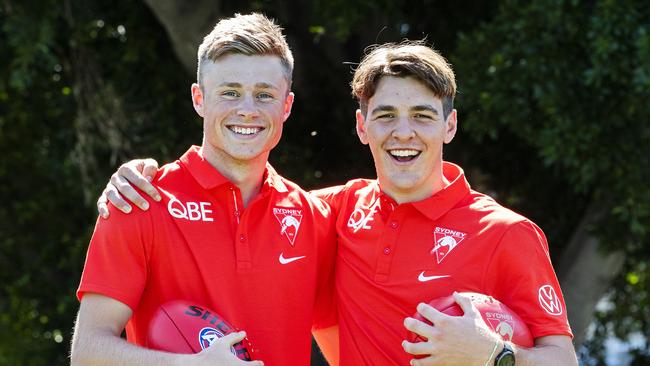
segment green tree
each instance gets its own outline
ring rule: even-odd
[[[634,330],[648,334],[648,260],[649,157],[648,99],[650,67],[649,5],[639,2],[541,0],[533,2],[503,1],[284,1],[149,0],[134,2],[124,0],[85,2],[43,0],[0,2],[0,154],[0,282],[0,365],[67,364],[71,328],[78,305],[74,295],[95,218],[94,201],[110,173],[123,161],[136,156],[152,156],[163,162],[177,157],[190,144],[200,142],[200,125],[189,100],[189,85],[194,79],[196,47],[218,17],[240,12],[263,11],[283,25],[297,60],[293,86],[298,98],[281,143],[270,158],[280,172],[309,188],[335,183],[354,177],[375,175],[369,153],[355,137],[353,112],[356,107],[348,92],[351,70],[368,44],[425,37],[453,61],[459,82],[460,133],[446,152],[446,158],[463,164],[472,185],[539,222],[547,234],[578,336],[592,319],[593,304],[606,293],[616,306],[597,315],[596,340],[585,348],[583,361],[597,363],[602,357],[601,339],[610,329],[622,338]],[[637,362],[648,356],[640,349]]]
[[[68,365],[67,357],[74,316],[78,307],[75,294],[87,245],[95,221],[94,202],[104,181],[119,161],[138,153],[155,154],[168,158],[177,154],[188,141],[183,124],[189,129],[199,125],[191,116],[191,105],[179,101],[180,97],[169,91],[184,87],[186,78],[175,58],[166,47],[167,38],[147,8],[124,1],[107,4],[83,4],[54,1],[0,2],[0,155],[0,196],[3,203],[0,211],[0,365]],[[152,77],[153,66],[169,72]]]
[[[477,30],[462,37],[454,61],[460,76],[461,94],[460,102],[466,127],[477,144],[486,145],[481,165],[492,173],[491,180],[517,180],[500,195],[514,201],[529,200],[517,205],[535,211],[551,230],[555,245],[556,262],[569,306],[569,313],[578,343],[582,340],[597,301],[606,293],[615,306],[599,316],[598,337],[610,326],[621,339],[633,331],[649,334],[648,319],[648,273],[650,214],[650,129],[647,122],[650,118],[650,105],[644,102],[650,95],[650,3],[634,1],[571,1],[543,0],[533,2],[503,1],[495,18]]]

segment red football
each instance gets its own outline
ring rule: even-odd
[[[489,296],[477,293],[465,292],[464,295],[470,296],[472,302],[478,309],[485,323],[505,340],[510,341],[520,346],[527,347],[532,347],[534,343],[528,327],[520,317],[504,304]],[[461,316],[464,314],[461,308],[455,301],[452,295],[432,300],[429,304],[442,313],[453,316]],[[412,342],[422,342],[427,340],[409,331],[408,339]],[[431,322],[425,319],[417,312],[413,317],[426,323],[431,324]]]
[[[215,340],[238,330],[227,322],[215,312],[204,307],[185,301],[173,301],[164,304],[156,311],[150,323],[147,336],[146,347],[174,353],[197,353],[210,346]],[[252,347],[247,338],[241,342],[234,344],[230,351],[242,360],[252,360]]]

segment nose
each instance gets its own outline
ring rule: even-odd
[[[415,136],[415,132],[408,117],[401,117],[397,119],[397,120],[391,135],[395,138],[399,140],[407,140],[411,139]]]
[[[253,96],[246,96],[241,99],[241,103],[238,105],[237,112],[238,115],[246,120],[251,120],[255,118],[260,114],[258,110]]]

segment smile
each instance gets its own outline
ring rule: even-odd
[[[395,160],[402,163],[411,161],[417,158],[421,153],[421,151],[410,149],[395,149],[391,150],[388,150],[389,155]]]
[[[249,136],[254,135],[258,133],[264,129],[265,128],[259,127],[251,127],[231,126],[227,126],[228,129],[236,134],[244,136]]]

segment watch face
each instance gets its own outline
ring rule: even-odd
[[[509,352],[504,354],[500,355],[501,356],[496,364],[496,366],[515,366],[515,358],[513,354],[514,353]]]

